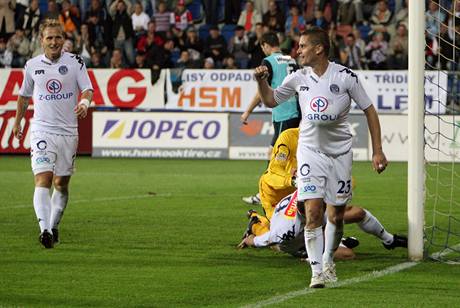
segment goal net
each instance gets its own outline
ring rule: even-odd
[[[425,70],[434,71],[438,78],[425,78],[424,84],[436,82],[437,93],[429,93],[425,85],[425,104],[437,104],[436,113],[430,112],[427,107],[424,112],[424,151],[425,173],[425,202],[424,253],[425,257],[445,262],[460,263],[460,70],[460,0],[430,0],[425,10],[426,21],[425,42]],[[435,96],[438,100],[430,100]]]

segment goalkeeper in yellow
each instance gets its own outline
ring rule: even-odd
[[[260,178],[259,183],[259,190],[261,203],[267,218],[271,219],[274,210],[279,201],[296,190],[294,173],[297,168],[297,160],[296,155],[299,132],[299,128],[293,128],[284,131],[280,134],[273,148],[268,168]]]

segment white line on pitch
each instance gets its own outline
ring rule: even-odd
[[[361,276],[344,280],[329,284],[327,286],[328,289],[332,288],[336,288],[349,285],[363,282],[375,279],[384,276],[398,272],[412,267],[418,264],[417,262],[405,262],[384,269],[379,271],[374,271],[371,273]],[[286,293],[286,294],[275,296],[257,303],[244,306],[244,308],[250,308],[261,307],[278,304],[287,300],[301,296],[318,292],[318,291],[322,289],[313,289],[308,288],[304,289]]]
[[[163,194],[151,194],[153,195],[147,194],[130,196],[110,197],[106,197],[90,199],[83,199],[72,201],[72,200],[68,203],[73,204],[93,202],[118,201],[125,200],[127,200],[142,199],[156,197],[169,197],[173,194],[169,193],[165,193]],[[0,207],[0,210],[5,209],[10,209],[25,208],[32,207],[32,200],[30,204],[20,204],[2,207]]]

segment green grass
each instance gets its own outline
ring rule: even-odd
[[[238,307],[306,288],[310,275],[308,266],[292,257],[266,249],[248,249],[237,252],[236,248],[247,222],[244,214],[250,208],[239,200],[241,196],[254,193],[258,177],[266,166],[266,162],[236,161],[214,161],[77,158],[78,169],[71,182],[71,199],[61,225],[61,243],[55,249],[44,250],[38,242],[38,229],[32,205],[33,181],[28,157],[0,156],[0,234],[0,306],[44,307],[57,306],[140,307],[166,307],[211,306]],[[460,267],[426,261],[407,270],[373,280],[320,291],[291,299],[276,305],[289,307],[312,306],[344,306],[426,307],[459,305]],[[407,233],[406,194],[407,165],[393,162],[381,176],[373,173],[369,163],[354,163],[354,175],[357,183],[353,203],[369,209],[393,233]],[[378,240],[361,232],[356,226],[350,225],[345,228],[347,234],[358,237],[362,244],[355,249],[357,260],[337,262],[339,279],[344,280],[365,275],[407,261],[407,252],[402,249],[387,252]]]

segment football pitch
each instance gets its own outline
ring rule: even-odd
[[[335,287],[312,292],[307,288],[310,277],[309,265],[287,255],[266,249],[236,249],[247,224],[246,213],[251,207],[241,202],[241,197],[255,193],[259,175],[265,170],[266,161],[222,161],[77,158],[77,171],[71,181],[70,200],[60,228],[61,243],[53,249],[43,249],[38,241],[38,228],[32,204],[33,184],[29,157],[0,156],[0,234],[0,306],[29,307],[63,307],[84,306],[107,307],[184,307],[195,306],[231,307],[271,305],[275,307],[360,307],[364,306],[405,307],[452,307],[460,305],[460,266],[427,261],[416,263],[407,261],[407,251],[401,248],[391,251],[384,249],[380,241],[364,233],[355,225],[345,226],[345,235],[357,237],[361,243],[355,250],[356,260],[337,262],[338,283]],[[353,173],[357,182],[352,203],[370,210],[391,233],[407,234],[406,194],[407,188],[407,164],[392,162],[383,174],[377,176],[368,162],[354,162]]]

